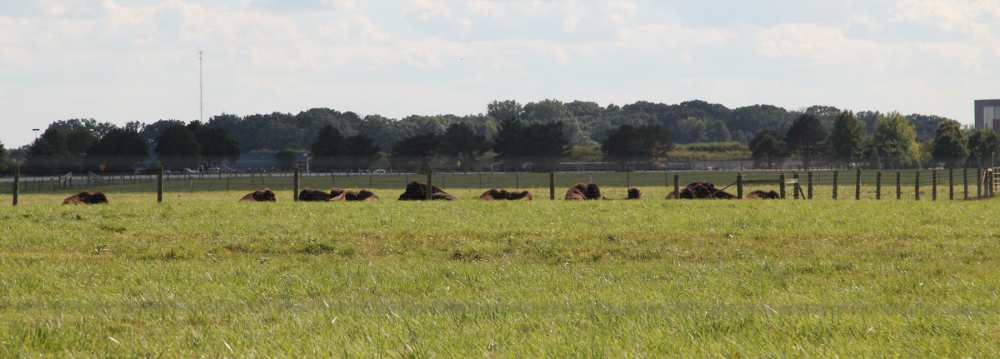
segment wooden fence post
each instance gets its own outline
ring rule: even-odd
[[[626,170],[626,189],[630,189],[632,187],[631,184],[630,171]]]
[[[920,170],[915,171],[915,199],[919,201],[921,199],[920,186]]]
[[[294,171],[293,178],[293,201],[299,201],[300,183],[300,170],[298,166],[296,166]]]
[[[900,171],[896,171],[896,197],[897,201],[902,199],[901,172]]]
[[[797,200],[800,198],[799,187],[800,189],[799,182],[799,174],[797,173],[793,173],[793,180],[794,184],[793,189],[793,199]]]
[[[881,200],[882,186],[882,172],[877,170],[876,175],[876,200]]]
[[[968,169],[964,167],[962,172],[963,178],[963,199],[968,201],[969,197],[969,192],[968,173]]]
[[[680,191],[679,187],[680,181],[680,176],[678,175],[674,175],[673,182],[675,199],[679,199]]]
[[[432,200],[433,189],[432,180],[433,174],[432,176],[432,172],[429,168],[427,174],[427,181],[426,200]]]
[[[785,199],[786,197],[786,193],[785,174],[783,173],[779,175],[779,195],[781,199]]]
[[[549,194],[550,200],[555,200],[555,173],[554,171],[550,171],[549,176]]]
[[[937,170],[932,170],[932,201],[936,201],[937,200],[938,174]]]
[[[839,171],[834,171],[833,174],[833,184],[832,182],[833,187],[832,197],[833,201],[838,199],[839,187],[838,178],[839,180]]]
[[[982,184],[983,180],[982,173],[982,168],[977,168],[976,175],[976,197],[978,198],[982,198]]]
[[[861,193],[861,170],[859,167],[856,171],[855,195],[855,199],[860,201]]]
[[[157,203],[163,203],[163,193],[164,187],[163,183],[164,179],[164,169],[162,165],[158,168],[157,177]]]
[[[744,197],[743,179],[743,175],[742,172],[738,172],[737,175],[737,195],[738,199],[743,199]]]
[[[996,175],[994,172],[993,168],[989,168],[991,169],[986,170],[986,175],[987,179],[986,186],[987,184],[986,191],[988,198],[993,198],[994,192],[997,190],[994,188],[994,182]]]
[[[814,189],[813,184],[813,172],[808,172],[807,175],[807,199],[812,200],[813,198]]]
[[[15,169],[13,186],[12,191],[12,202],[13,206],[17,206],[19,203],[20,185],[21,169],[21,165],[20,161],[15,161]]]
[[[949,196],[949,200],[954,200],[954,172],[953,168],[949,168],[948,173],[948,178]]]

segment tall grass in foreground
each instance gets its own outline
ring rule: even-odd
[[[388,192],[381,203],[293,203],[283,196],[278,204],[234,203],[238,195],[217,193],[172,193],[163,205],[151,205],[148,194],[118,194],[107,207],[61,207],[59,195],[27,195],[22,208],[0,207],[0,357],[71,356],[255,357],[260,356],[408,357],[667,356],[947,356],[994,357],[1000,355],[999,205],[995,202],[793,201],[642,201],[487,203],[469,200],[447,203],[400,203]]]

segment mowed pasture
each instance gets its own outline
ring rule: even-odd
[[[107,190],[112,204],[99,206],[60,206],[65,193],[22,195],[22,207],[0,206],[0,357],[72,356],[159,357],[356,357],[723,356],[727,357],[814,356],[1000,357],[1000,201],[665,201],[666,186],[644,188],[646,200],[485,202],[474,200],[482,190],[444,188],[463,200],[452,202],[397,202],[402,186],[376,190],[381,203],[293,203],[290,191],[279,192],[279,203],[236,203],[245,192],[169,190],[164,203],[156,206],[154,193]],[[624,198],[625,187],[604,187],[607,197]],[[547,196],[548,188],[535,188],[536,199]]]

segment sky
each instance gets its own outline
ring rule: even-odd
[[[83,117],[120,124],[130,121],[153,122],[160,119],[195,120],[199,118],[199,51],[204,51],[204,119],[224,112],[239,114],[300,111],[316,107],[388,116],[483,113],[491,100],[585,100],[620,105],[641,100],[669,103],[700,99],[733,107],[769,103],[794,110],[813,105],[829,105],[844,109],[944,115],[966,124],[973,123],[973,99],[1000,98],[1000,0],[673,0],[553,1],[343,0],[0,0],[0,142],[11,148],[30,143],[36,135],[30,130],[58,120]]]

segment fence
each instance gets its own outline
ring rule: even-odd
[[[994,169],[966,169],[880,171],[876,170],[816,171],[641,171],[619,172],[603,171],[581,172],[436,172],[431,176],[413,173],[225,173],[87,176],[21,177],[18,170],[13,178],[0,179],[0,194],[12,194],[12,202],[16,205],[22,194],[54,194],[78,192],[84,190],[101,191],[107,193],[157,193],[157,201],[163,201],[163,193],[228,192],[244,193],[263,188],[292,193],[305,188],[324,189],[334,187],[401,191],[411,181],[428,182],[445,189],[460,189],[472,192],[496,188],[533,190],[538,198],[560,198],[565,189],[577,183],[595,183],[603,187],[609,198],[624,198],[628,187],[641,188],[645,198],[664,198],[693,182],[710,182],[742,199],[755,190],[776,191],[784,199],[871,200],[960,200],[992,197],[1000,184],[1000,178],[993,177]]]

